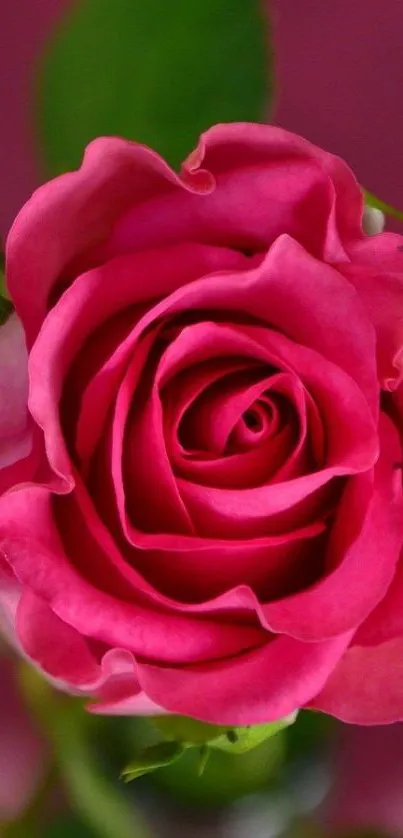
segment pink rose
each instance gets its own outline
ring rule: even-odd
[[[152,150],[115,138],[98,139],[88,147],[81,169],[40,187],[18,216],[7,243],[8,285],[26,333],[29,352],[29,407],[34,436],[31,460],[36,466],[36,479],[21,483],[0,498],[0,530],[3,577],[16,595],[15,634],[25,653],[64,689],[92,696],[98,711],[115,713],[176,712],[218,723],[243,724],[276,719],[311,703],[338,716],[372,722],[403,718],[403,625],[399,560],[403,536],[402,459],[398,402],[403,359],[403,238],[391,233],[367,237],[362,230],[363,200],[355,177],[341,160],[278,128],[237,123],[209,129],[178,175]]]

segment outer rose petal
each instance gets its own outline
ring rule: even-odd
[[[358,630],[355,642],[359,645],[372,646],[377,644],[381,644],[393,639],[403,638],[403,559],[401,558],[392,582],[387,591],[384,597],[368,617]]]
[[[97,699],[94,709],[98,712],[121,714],[136,712],[156,713],[164,710],[187,713],[212,721],[235,724],[258,722],[264,719],[281,717],[305,701],[306,694],[315,690],[317,684],[322,682],[346,646],[351,635],[345,635],[327,643],[306,645],[284,638],[275,640],[259,650],[228,662],[185,669],[161,669],[143,664],[136,665],[131,653],[115,650],[105,656],[102,665],[98,665],[83,637],[57,618],[47,605],[31,593],[25,593],[19,608],[18,629],[25,651],[33,657],[52,678],[64,683],[64,687],[91,694]],[[286,680],[280,674],[287,665],[292,673]],[[159,700],[154,697],[154,691],[160,695]]]
[[[370,265],[358,265],[350,264],[339,266],[339,270],[357,290],[363,303],[366,307],[370,318],[375,327],[377,335],[377,348],[379,377],[383,388],[394,390],[403,377],[403,312],[402,308],[403,290],[403,255],[399,253],[402,264],[400,273],[388,271],[385,265],[378,267]]]
[[[124,713],[129,702],[132,711],[143,715],[164,713],[165,710],[154,703],[142,692],[137,675],[137,666],[131,653],[123,650],[113,649],[104,654],[102,659],[97,660],[87,640],[75,630],[59,619],[46,603],[30,591],[26,591],[20,603],[18,614],[18,629],[24,650],[41,668],[52,684],[68,692],[96,697],[98,702],[102,701],[109,713]]]
[[[302,138],[276,127],[265,125],[235,123],[214,126],[202,136],[199,144],[185,162],[182,171],[185,178],[197,175],[213,176],[217,188],[201,199],[191,194],[185,195],[178,205],[173,195],[163,195],[148,204],[135,205],[117,225],[110,243],[110,253],[114,254],[154,245],[160,246],[183,240],[202,241],[256,251],[266,250],[278,236],[286,233],[298,240],[315,256],[334,262],[347,261],[346,249],[351,241],[362,238],[361,222],[363,207],[362,193],[353,175],[344,162],[314,146]]]
[[[87,642],[79,633],[61,620],[54,614],[47,604],[27,588],[24,592],[18,606],[16,621],[16,629],[20,641],[26,653],[50,675],[54,678],[71,686],[79,686],[90,683],[99,677],[100,672],[98,663]]]
[[[122,649],[113,649],[106,653],[102,660],[102,674],[98,683],[94,684],[92,693],[95,700],[89,707],[92,712],[113,715],[162,715],[167,713],[165,708],[155,703],[143,692],[138,679],[138,666],[132,654]]]
[[[257,650],[232,659],[213,664],[187,667],[158,667],[139,663],[139,681],[146,694],[171,712],[186,715],[217,724],[244,725],[275,720],[290,713],[305,704],[317,689],[318,684],[324,683],[350,641],[351,632],[323,643],[305,644],[288,637],[279,637]]]
[[[403,254],[401,248],[403,243],[401,234],[389,232],[385,232],[377,235],[367,235],[350,243],[349,252],[350,261],[355,265],[365,265],[380,272],[384,269],[393,273],[401,273],[403,264]]]
[[[213,188],[213,179],[203,176],[188,176],[185,183],[158,154],[143,146],[116,138],[98,138],[87,147],[81,168],[77,171],[60,176],[39,188],[17,216],[8,237],[6,251],[8,288],[26,330],[29,346],[34,341],[46,313],[48,298],[57,280],[70,265],[105,240],[119,216],[130,208],[135,198],[139,204],[165,192],[193,190],[202,192]]]
[[[387,389],[394,390],[402,379],[403,373],[403,325],[402,306],[403,284],[403,237],[395,233],[386,232],[378,235],[368,236],[353,242],[349,250],[350,263],[338,266],[340,270],[356,288],[377,331],[377,349],[380,377]]]
[[[102,590],[102,584],[90,583],[75,568],[66,555],[54,520],[50,493],[40,487],[28,487],[14,492],[0,500],[0,549],[19,580],[47,603],[58,617],[79,633],[112,646],[123,646],[146,659],[172,663],[190,663],[224,657],[255,647],[266,640],[267,632],[238,622],[224,623],[213,619],[167,612],[145,601],[139,596],[120,600]]]
[[[360,628],[356,640],[357,645],[374,645],[378,643],[383,643],[394,638],[403,637],[403,553],[402,553],[394,578],[385,596]],[[388,407],[393,415],[396,431],[400,436],[400,449],[395,458],[395,476],[398,486],[402,485],[403,464],[401,447],[403,438],[403,386],[401,385],[388,399]],[[387,420],[390,424],[392,420]]]
[[[320,710],[335,716],[343,721],[363,725],[389,724],[403,719],[403,637],[375,646],[352,646],[346,653],[326,683],[322,691],[309,703],[309,707]]]
[[[33,474],[34,460],[31,455],[33,443],[32,422],[29,416],[27,404],[28,396],[28,360],[23,328],[17,316],[13,314],[0,328],[0,493],[17,483],[30,478]]]
[[[326,222],[324,256],[332,262],[331,253],[340,235],[341,243],[362,238],[363,195],[354,175],[342,159],[321,149],[302,137],[275,126],[258,124],[236,123],[215,125],[203,134],[195,151],[189,156],[184,165],[185,171],[194,172],[202,165],[213,173],[219,184],[219,174],[231,170],[238,176],[239,169],[250,167],[260,167],[265,178],[268,166],[274,162],[279,168],[284,160],[299,162],[301,181],[309,167],[315,167],[322,176],[323,185],[328,187],[327,215],[323,213]],[[314,212],[319,202],[319,195],[317,190],[306,205],[307,215],[305,221],[308,237],[304,244],[309,249],[309,236],[315,236],[309,212]],[[275,195],[284,206],[292,206],[298,211],[295,199],[291,201],[287,191],[287,180],[284,176],[284,195]],[[243,207],[246,216],[249,211]]]

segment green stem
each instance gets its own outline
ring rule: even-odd
[[[100,771],[89,740],[85,724],[85,715],[80,708],[78,699],[69,699],[56,693],[31,670],[23,665],[21,682],[26,696],[39,722],[53,746],[56,762],[61,780],[68,794],[72,807],[86,825],[96,831],[100,838],[152,838],[150,831],[142,815],[134,807],[123,792],[112,784]]]

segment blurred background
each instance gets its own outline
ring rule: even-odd
[[[199,133],[214,122],[237,120],[274,121],[345,157],[366,189],[403,210],[403,117],[402,0],[327,0],[204,0],[194,5],[187,0],[35,0],[0,0],[0,236],[3,240],[19,207],[42,180],[78,165],[86,142],[101,134],[117,134],[151,144],[176,166],[193,146]],[[180,760],[127,786],[118,779],[122,768],[141,748],[153,742],[153,729],[140,719],[90,717],[79,702],[56,694],[6,648],[0,648],[0,835],[9,838],[201,838],[302,838],[403,836],[403,724],[372,729],[344,725],[318,714],[302,711],[294,725],[241,757],[215,751],[200,778],[196,751],[187,751]]]

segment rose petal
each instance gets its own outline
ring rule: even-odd
[[[329,676],[349,643],[351,634],[346,634],[327,642],[316,644],[304,644],[287,637],[280,637],[257,650],[217,665],[161,668],[139,663],[139,680],[146,694],[171,712],[185,715],[189,714],[202,720],[218,724],[243,725],[272,721],[287,715],[307,703]]]
[[[164,550],[138,551],[136,555],[136,565],[146,579],[155,586],[159,594],[174,610],[190,613],[218,614],[226,617],[232,615],[254,624],[257,618],[265,628],[266,622],[258,602],[266,602],[290,595],[315,583],[323,574],[326,551],[324,537],[325,523],[319,519],[306,526],[281,535],[249,540],[210,540],[204,550],[180,549],[168,548]]]
[[[394,466],[400,447],[396,432],[387,417],[382,416],[380,431],[381,437],[381,457],[375,468],[375,483],[369,473],[350,479],[338,510],[329,548],[330,572],[311,589],[284,600],[268,604],[264,609],[267,625],[277,632],[285,632],[309,641],[327,637],[340,633],[360,624],[382,599],[394,575],[401,549],[403,530],[403,506],[400,476],[396,474]]]
[[[393,639],[403,637],[403,562],[400,558],[393,580],[384,597],[368,617],[358,630],[356,637],[356,644],[362,646],[372,646],[378,644],[387,642]]]
[[[274,396],[281,391],[284,397],[289,396],[289,414],[293,413],[291,406],[296,389],[303,390],[298,379],[286,374],[268,374],[268,370],[264,368],[226,375],[205,389],[183,418],[182,426],[183,432],[192,442],[190,448],[207,451],[217,456],[223,456],[229,445],[231,438],[231,449],[238,445],[242,448],[260,444],[272,434],[272,413],[270,395]],[[252,409],[260,416],[260,427],[252,430],[247,427],[243,417]],[[290,417],[289,427],[297,436],[298,416],[296,412],[293,424]],[[264,401],[259,402],[260,398],[265,396]],[[302,407],[300,398],[298,406]]]
[[[249,260],[228,250],[218,250],[189,244],[183,244],[169,252],[155,251],[117,259],[78,278],[48,315],[30,355],[29,363],[30,385],[30,410],[38,425],[44,429],[49,461],[56,474],[61,476],[69,489],[72,484],[72,469],[59,419],[59,404],[66,374],[75,357],[93,331],[116,313],[132,304],[152,299],[156,296],[168,294],[182,281],[189,281],[220,266],[240,266]],[[126,339],[125,349],[130,354],[138,332]],[[138,283],[133,282],[137,275]],[[110,396],[109,389],[105,393]]]
[[[83,687],[99,677],[100,670],[99,665],[85,638],[69,625],[61,620],[51,609],[48,604],[37,596],[33,591],[25,589],[19,603],[16,621],[16,628],[19,639],[26,654],[53,678],[70,686]]]
[[[214,274],[214,283],[211,276],[190,283],[178,289],[159,303],[144,317],[139,326],[143,330],[158,319],[171,317],[182,312],[215,311],[217,320],[219,312],[225,312],[228,321],[228,313],[240,312],[243,318],[250,316],[287,336],[294,342],[314,350],[343,370],[355,381],[370,405],[376,418],[378,414],[379,389],[376,366],[376,339],[375,332],[358,294],[349,282],[334,269],[311,257],[300,245],[287,235],[282,235],[275,243],[264,258],[248,264],[248,260],[238,262],[236,273],[229,271]],[[346,321],[355,324],[353,328],[345,330]]]
[[[403,639],[399,638],[374,646],[353,646],[348,650],[329,678],[321,692],[310,702],[309,706],[335,716],[343,721],[355,724],[366,725],[389,724],[403,720]]]
[[[66,555],[52,515],[51,497],[45,489],[28,486],[7,496],[7,503],[0,497],[0,543],[1,553],[13,569],[18,579],[44,600],[59,618],[80,633],[114,646],[121,646],[148,658],[163,661],[182,661],[209,660],[243,650],[259,643],[264,635],[261,631],[245,626],[219,623],[209,619],[191,618],[151,608],[145,604],[124,602],[104,593],[76,571]]]
[[[188,328],[187,355],[190,363],[213,356],[251,357],[255,360],[264,360],[270,365],[296,367],[303,381],[315,393],[315,397],[325,412],[328,423],[328,461],[325,469],[288,482],[245,491],[241,498],[239,492],[211,488],[209,492],[194,484],[178,480],[180,493],[198,530],[201,522],[206,537],[250,537],[252,528],[254,537],[271,533],[269,517],[292,509],[294,525],[300,526],[306,523],[305,513],[312,515],[313,504],[301,508],[301,517],[295,516],[295,507],[329,482],[332,477],[349,474],[371,468],[378,454],[378,441],[375,426],[365,399],[351,378],[318,355],[305,347],[297,346],[280,334],[256,327],[228,327],[220,324],[202,323]],[[126,499],[120,472],[123,459],[123,418],[119,418],[119,434],[115,436],[113,450],[114,463],[112,468],[122,526],[130,542],[140,547],[138,528],[134,532],[126,520]],[[130,402],[131,387],[125,389],[126,417]],[[150,493],[145,492],[143,499],[144,509],[149,508]],[[289,523],[278,520],[275,527],[289,528]],[[151,481],[149,491],[153,490],[155,483]],[[148,546],[157,547],[157,540]],[[320,508],[323,495],[318,498]],[[163,365],[158,374],[163,376]],[[238,515],[242,505],[242,518]]]
[[[310,167],[319,169],[322,179],[322,189],[325,182],[328,189],[328,212],[321,215],[327,220],[326,245],[336,247],[338,231],[344,239],[355,241],[362,238],[361,225],[363,209],[363,198],[362,191],[353,173],[342,159],[325,151],[302,137],[276,126],[259,124],[235,123],[215,125],[203,134],[197,147],[184,164],[184,172],[195,173],[202,164],[204,169],[211,170],[215,177],[218,191],[220,181],[219,175],[228,171],[238,174],[239,170],[249,165],[263,170],[266,183],[267,171],[272,162],[279,171],[283,160],[290,162],[299,160],[302,180]],[[319,189],[312,191],[312,205],[307,201],[305,208],[306,234],[309,241],[314,234],[310,215],[319,205]],[[289,201],[287,178],[283,176],[280,193],[270,194],[271,203],[277,194],[280,203],[304,213],[296,199]],[[284,231],[291,231],[288,225]],[[243,205],[243,213],[247,213]],[[332,230],[332,222],[336,229]]]
[[[384,264],[380,266],[347,264],[338,268],[348,280],[358,291],[377,333],[377,345],[379,377],[382,385],[385,389],[394,390],[403,378],[403,317],[402,313],[403,299],[403,273],[391,273]],[[399,251],[399,256],[403,266],[403,257]]]
[[[114,253],[189,239],[261,251],[267,249],[278,236],[288,233],[301,242],[316,256],[334,261],[347,260],[343,241],[362,237],[361,224],[363,205],[362,193],[353,175],[344,162],[314,146],[305,140],[274,126],[244,124],[217,125],[203,135],[197,148],[190,155],[183,167],[183,176],[214,175],[216,189],[201,199],[196,195],[184,195],[179,202],[174,195],[162,196],[154,201],[133,207],[117,225],[109,249]]]
[[[120,491],[121,469],[123,469],[125,500],[125,511],[138,528],[147,532],[176,532],[188,534],[194,534],[193,525],[177,486],[169,460],[164,437],[162,408],[158,393],[154,386],[150,393],[147,385],[145,392],[136,395],[133,403],[133,398],[138,382],[138,369],[135,355],[131,366],[119,389],[114,413],[112,446],[116,448],[112,453],[112,471]],[[130,433],[126,442],[127,452],[124,446],[125,423],[130,411]]]
[[[7,240],[7,270],[8,286],[27,333],[30,346],[42,324],[52,288],[71,262],[103,241],[116,221],[133,203],[134,196],[138,203],[143,203],[157,195],[171,192],[177,195],[189,191],[202,192],[214,188],[214,178],[204,178],[203,184],[199,175],[181,178],[153,151],[141,145],[117,138],[110,137],[96,139],[87,147],[81,168],[77,171],[60,176],[40,187],[25,205],[14,223]]]

